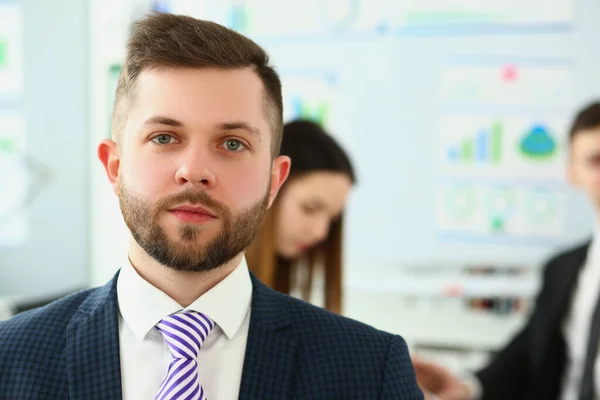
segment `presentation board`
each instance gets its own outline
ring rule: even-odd
[[[593,225],[592,211],[584,196],[567,183],[568,129],[575,111],[587,102],[600,96],[600,81],[596,77],[600,62],[595,46],[598,35],[595,19],[600,16],[600,4],[592,0],[519,1],[421,0],[408,1],[310,0],[299,2],[274,2],[266,0],[184,0],[158,1],[132,0],[123,17],[104,12],[112,22],[150,10],[185,14],[222,23],[253,38],[267,50],[283,81],[284,119],[309,118],[322,124],[350,151],[359,179],[347,210],[345,258],[349,270],[426,263],[484,262],[537,264],[558,248],[587,237]],[[110,43],[124,43],[128,29],[104,31],[100,20],[95,31],[113,34],[113,39],[96,39],[105,45],[96,67],[106,72],[122,60],[123,49],[112,48]],[[106,232],[115,232],[99,217],[95,242],[104,243]],[[114,203],[104,201],[99,214],[106,216],[119,212]],[[94,268],[98,282],[109,275],[117,266]],[[116,263],[120,257],[103,255],[103,263]],[[119,217],[109,218],[119,224],[117,231],[126,236]],[[98,191],[108,186],[99,182]],[[107,99],[113,94],[101,90]]]

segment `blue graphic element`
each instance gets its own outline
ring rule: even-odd
[[[549,158],[556,154],[557,150],[557,146],[556,142],[548,128],[541,124],[534,124],[531,128],[523,137],[519,145],[519,149],[524,156],[535,159],[544,159]]]
[[[477,144],[477,152],[476,150],[477,157],[477,161],[481,163],[485,163],[489,158],[488,154],[488,139],[489,135],[487,131],[482,129],[478,132],[477,137],[476,146]]]

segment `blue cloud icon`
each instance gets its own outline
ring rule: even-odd
[[[552,157],[557,151],[557,144],[548,128],[541,124],[534,124],[527,132],[520,141],[519,148],[522,154],[530,158],[539,159]]]

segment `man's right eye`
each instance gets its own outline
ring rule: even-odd
[[[171,143],[171,140],[174,138],[170,135],[166,134],[156,135],[152,140],[153,142],[160,145],[167,145]]]
[[[317,211],[316,207],[310,205],[304,204],[302,204],[301,207],[302,211],[306,214],[312,214],[316,212]]]

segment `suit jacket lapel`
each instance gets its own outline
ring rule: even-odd
[[[587,253],[591,242],[589,242],[574,251],[572,256],[560,271],[559,275],[555,276],[553,282],[555,286],[553,292],[555,295],[556,302],[554,306],[550,308],[555,314],[553,320],[560,324],[568,311],[578,278],[582,268],[586,261]]]
[[[565,366],[566,356],[566,345],[562,330],[562,324],[568,312],[580,272],[586,259],[589,243],[574,250],[562,263],[559,268],[554,270],[554,276],[550,277],[547,284],[552,287],[548,290],[552,293],[551,300],[542,307],[547,310],[548,314],[546,321],[535,333],[539,349],[533,353],[539,355],[533,368],[537,370],[534,387],[536,388],[534,398],[558,399],[561,388],[561,384]]]
[[[95,290],[82,304],[67,329],[66,338],[66,352],[67,370],[70,395],[71,399],[122,399],[121,382],[118,318],[119,313],[116,290],[117,275],[112,281],[103,287]]]
[[[239,400],[256,400],[268,398],[284,399],[289,397],[292,384],[292,377],[296,356],[297,341],[292,336],[292,332],[288,329],[292,322],[287,302],[284,297],[268,288],[252,275],[253,287],[253,296],[249,331],[239,396]]]

